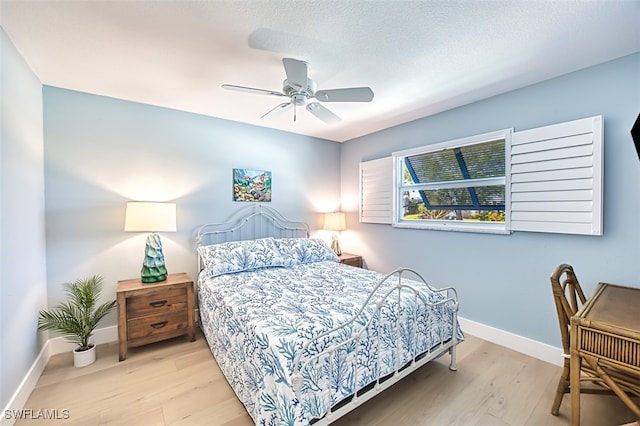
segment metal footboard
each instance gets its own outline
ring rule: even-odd
[[[295,356],[293,365],[292,386],[299,402],[304,390],[318,387],[309,377],[310,366],[320,362],[329,362],[329,373],[334,371],[334,355],[339,351],[356,351],[355,356],[356,362],[358,358],[358,348],[363,338],[374,339],[373,345],[378,351],[376,360],[378,372],[381,376],[356,390],[345,400],[332,384],[332,376],[327,379],[329,398],[331,408],[314,425],[329,424],[386,389],[430,361],[448,352],[451,358],[449,366],[450,370],[456,370],[456,346],[459,342],[457,313],[459,305],[456,289],[450,287],[439,289],[432,288],[417,271],[405,268],[399,268],[384,277],[374,288],[357,314],[348,321],[308,341]],[[412,296],[416,306],[422,306],[425,312],[440,309],[442,313],[450,306],[451,324],[451,336],[446,335],[446,330],[439,330],[439,341],[429,348],[417,348],[416,333],[424,319],[417,308],[412,311],[413,317],[402,320],[402,300]],[[394,364],[393,371],[381,373],[380,362],[381,333],[374,327],[380,327],[380,316],[385,308],[388,315],[394,315],[387,310],[395,308],[395,343],[390,343],[395,349],[393,356]],[[410,348],[403,343],[401,329],[411,330],[412,336]],[[437,301],[431,303],[419,287],[423,287],[440,296]],[[341,341],[323,349],[324,342],[336,335],[342,336]],[[355,362],[353,383],[358,384],[358,366]],[[386,289],[385,283],[396,281],[391,288]],[[412,275],[409,284],[404,276],[408,274]]]

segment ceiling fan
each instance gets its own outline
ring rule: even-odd
[[[294,111],[293,121],[297,119],[296,108],[304,106],[306,110],[327,124],[336,123],[342,119],[319,102],[369,102],[375,97],[371,87],[359,87],[318,90],[315,81],[308,77],[308,66],[306,62],[291,58],[283,58],[283,63],[286,75],[281,92],[229,84],[222,84],[223,89],[290,98],[288,102],[281,103],[261,116],[262,118],[276,111],[283,111],[293,107]]]

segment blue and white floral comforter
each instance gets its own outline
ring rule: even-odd
[[[285,267],[277,267],[213,276],[202,272],[198,281],[198,295],[202,327],[209,345],[223,373],[257,425],[307,425],[312,418],[322,417],[330,407],[373,381],[390,373],[411,359],[410,350],[414,353],[425,352],[450,339],[452,335],[452,309],[450,304],[441,305],[429,311],[413,297],[403,297],[401,315],[415,317],[420,325],[396,327],[396,309],[385,309],[374,315],[373,306],[367,310],[346,331],[356,330],[373,317],[374,325],[360,343],[347,345],[334,353],[332,363],[326,359],[313,362],[304,376],[306,381],[298,400],[292,389],[293,360],[298,352],[306,359],[331,344],[345,339],[345,332],[337,333],[303,351],[303,344],[310,339],[346,322],[358,313],[370,292],[385,275],[376,272],[344,265],[334,261],[322,261]],[[421,282],[417,287],[425,288],[424,296],[432,303],[442,299],[442,295],[429,292]],[[380,287],[378,300],[390,286]],[[401,359],[397,359],[395,347],[400,347]],[[397,296],[387,303],[397,304]],[[456,335],[462,338],[459,328]]]

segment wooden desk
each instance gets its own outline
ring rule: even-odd
[[[640,419],[640,408],[629,397],[627,391],[639,395],[640,389],[640,288],[627,287],[600,282],[593,294],[571,320],[571,358],[570,379],[571,401],[571,425],[578,426],[580,422],[580,380],[582,359],[584,359],[603,381],[631,410]]]

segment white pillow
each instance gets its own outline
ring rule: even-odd
[[[292,266],[300,264],[324,261],[334,261],[339,262],[339,258],[331,248],[321,239],[307,238],[277,238],[273,240],[279,249],[286,266]]]
[[[279,267],[286,266],[286,263],[277,247],[273,238],[264,238],[260,239],[228,242],[205,246],[200,246],[196,249],[203,262],[204,268],[212,277],[224,274],[246,271],[269,267]]]

